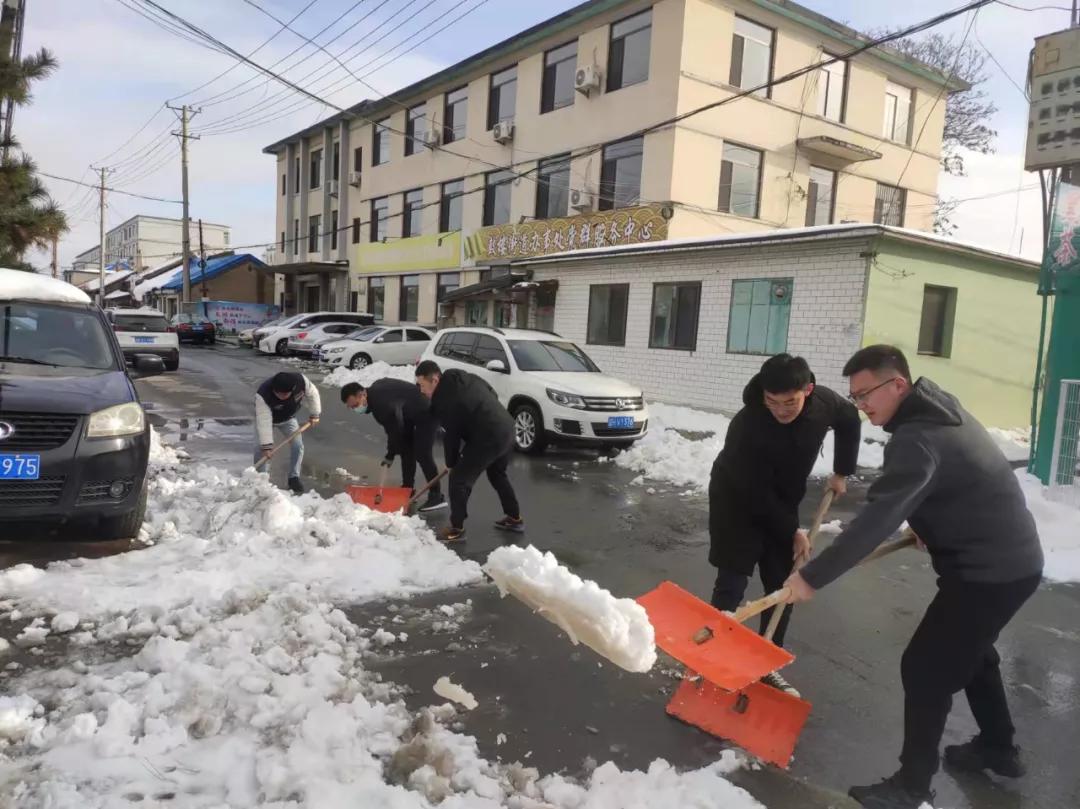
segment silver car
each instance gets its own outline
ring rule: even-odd
[[[318,344],[329,340],[340,339],[357,329],[357,325],[353,323],[341,322],[327,322],[313,325],[288,338],[286,355],[309,359],[313,357]]]

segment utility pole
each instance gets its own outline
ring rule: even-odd
[[[206,257],[203,236],[203,226],[201,218],[198,220],[199,238],[199,244],[201,279],[201,297],[205,299],[208,295],[208,291],[206,283]]]
[[[106,214],[105,199],[105,189],[106,167],[101,167],[100,172],[99,203],[99,282],[98,299],[99,307],[104,309],[106,232],[105,227]]]
[[[175,107],[169,106],[173,111],[180,111],[181,129],[179,133],[172,133],[180,137],[181,146],[182,192],[182,305],[190,304],[191,298],[190,263],[191,257],[189,204],[188,161],[188,141],[196,137],[189,134],[188,125],[191,117],[198,113],[198,110],[191,110],[188,105],[183,105],[179,110]]]
[[[52,276],[54,279],[59,277],[58,254],[58,235],[54,234],[52,240],[52,257],[51,266]]]

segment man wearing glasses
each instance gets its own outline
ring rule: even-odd
[[[835,430],[834,473],[827,484],[839,495],[847,491],[845,478],[856,471],[861,425],[857,410],[836,392],[817,384],[805,359],[782,353],[768,359],[743,390],[744,406],[730,423],[722,450],[712,468],[709,491],[710,563],[718,568],[711,603],[720,610],[733,610],[741,603],[751,574],[757,566],[766,593],[776,591],[790,574],[797,561],[805,561],[810,552],[809,539],[799,525],[798,508],[806,493],[806,485],[829,429]],[[793,695],[799,694],[777,671],[763,677],[764,683]],[[773,639],[782,645],[791,610],[785,610]],[[761,615],[762,631],[768,624],[772,610]]]
[[[851,788],[849,795],[869,809],[915,809],[934,797],[929,785],[939,766],[939,746],[954,694],[964,690],[980,731],[973,741],[945,748],[945,764],[958,769],[979,772],[985,769],[1016,778],[1024,774],[999,669],[1000,658],[993,645],[1001,631],[1036,589],[1041,579],[1043,556],[1033,517],[1009,463],[982,425],[951,396],[924,377],[913,384],[906,357],[895,347],[877,344],[858,351],[844,367],[853,402],[876,424],[891,433],[880,478],[869,489],[866,506],[826,550],[787,580],[792,603],[805,601],[867,556],[907,520],[928,552],[938,579],[938,590],[902,657],[901,672],[905,695],[904,739],[898,772],[878,784]]]

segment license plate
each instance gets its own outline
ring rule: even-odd
[[[6,454],[0,454],[0,479],[29,480],[35,480],[39,478],[40,472],[40,455]]]
[[[202,331],[204,330],[204,326],[200,324],[196,324],[198,325],[193,325],[192,328],[195,331]]]
[[[155,337],[139,336],[135,336],[134,340],[136,344],[153,344],[155,341]]]
[[[610,416],[607,421],[608,428],[619,429],[632,429],[634,426],[634,418],[631,416]]]

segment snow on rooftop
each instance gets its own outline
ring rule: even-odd
[[[106,287],[118,281],[125,279],[134,274],[134,270],[123,270],[110,272],[105,274],[105,285]],[[81,284],[80,288],[87,292],[95,292],[101,287],[101,279],[97,276]]]
[[[87,294],[78,288],[66,282],[37,273],[10,269],[0,268],[0,300],[33,300],[38,301],[88,304],[92,301]]]

